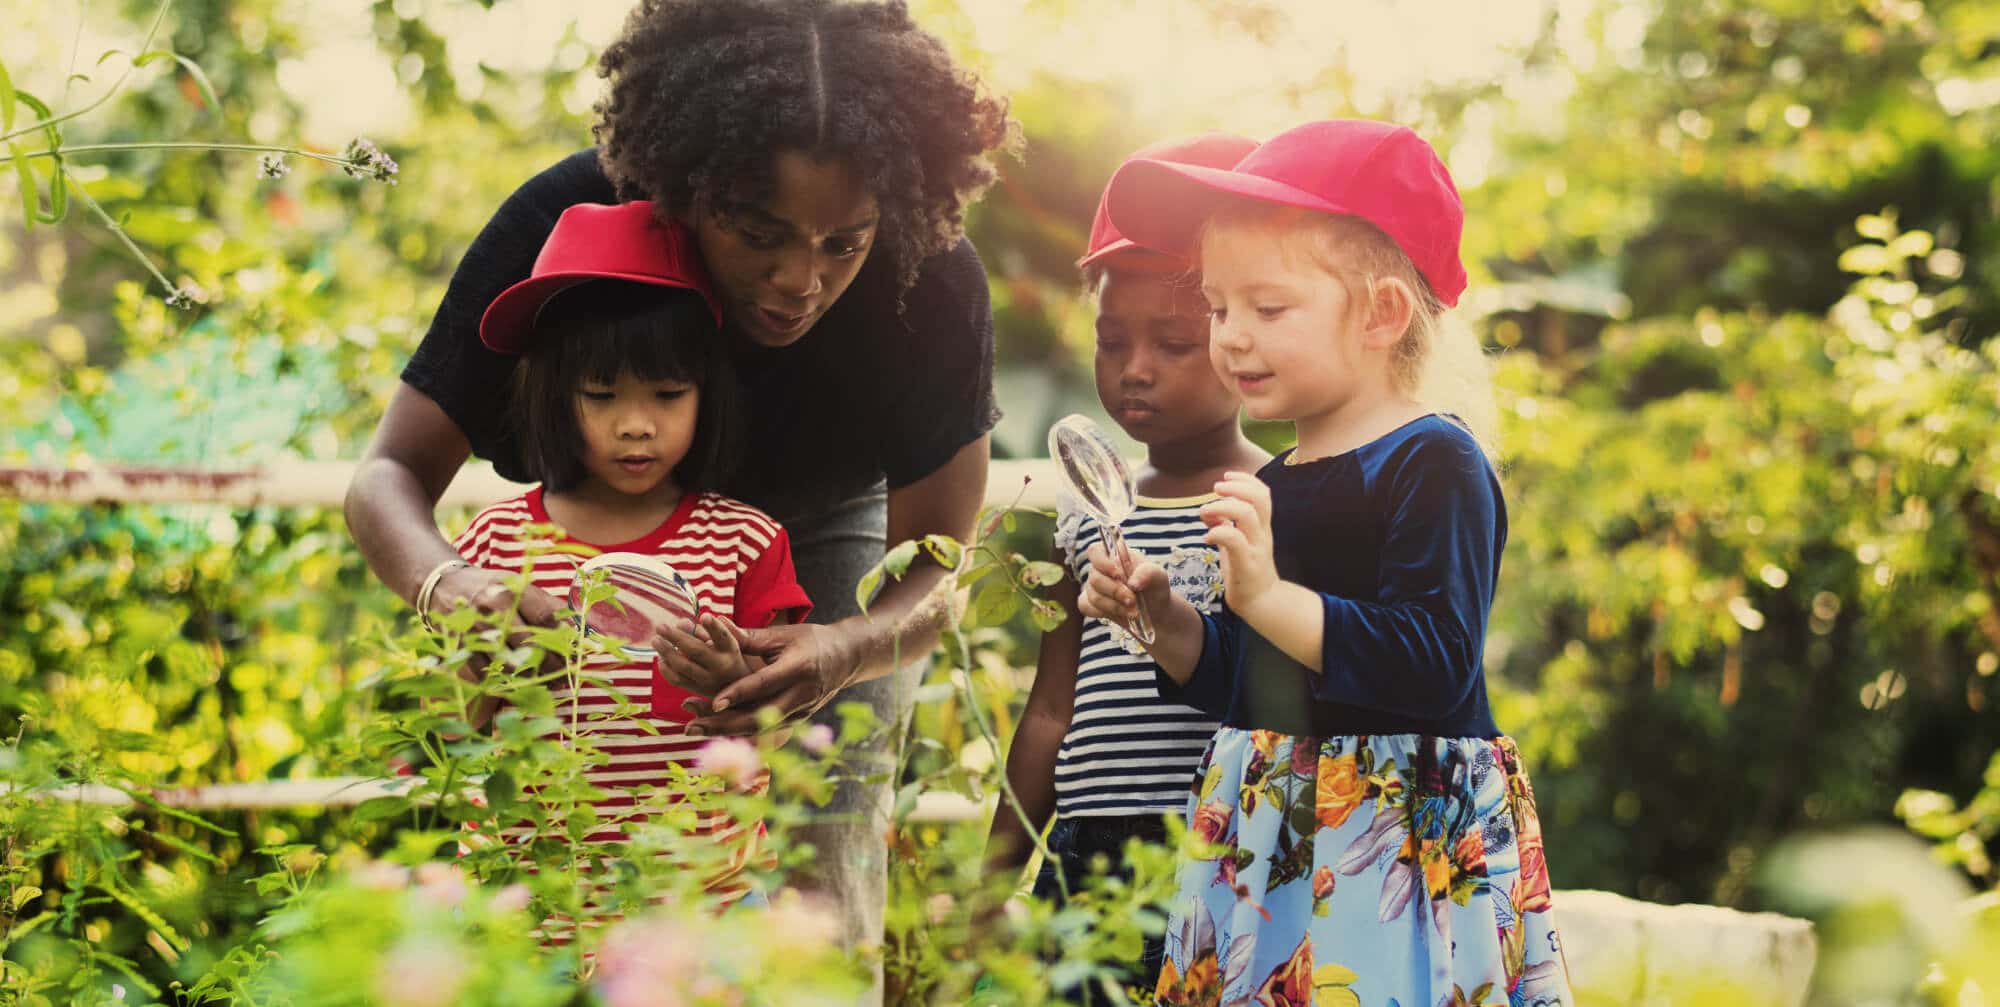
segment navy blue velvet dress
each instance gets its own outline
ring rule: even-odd
[[[1480,657],[1507,527],[1498,477],[1474,438],[1450,418],[1428,415],[1346,454],[1294,464],[1283,454],[1258,474],[1273,490],[1272,532],[1279,575],[1319,592],[1324,615],[1323,667],[1315,672],[1277,650],[1226,608],[1206,617],[1202,660],[1185,686],[1160,675],[1162,694],[1221,716],[1223,724],[1205,755],[1187,808],[1190,827],[1206,848],[1181,864],[1158,995],[1160,1004],[1358,1004],[1427,1007],[1455,1004],[1563,1005],[1572,1002],[1550,906],[1550,887],[1532,793],[1515,747],[1493,724]]]

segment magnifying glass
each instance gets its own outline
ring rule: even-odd
[[[661,628],[672,627],[693,633],[703,609],[690,583],[679,571],[660,557],[637,553],[619,552],[601,554],[580,565],[570,591],[570,606],[578,613],[579,627],[585,635],[598,638],[613,650],[635,660],[650,660],[658,656],[653,644]],[[613,594],[586,605],[586,586],[600,582],[615,589]]]
[[[1119,569],[1121,578],[1129,579],[1131,571],[1125,560],[1125,547],[1120,525],[1135,509],[1131,475],[1112,442],[1096,424],[1081,414],[1071,414],[1058,421],[1048,432],[1049,453],[1056,463],[1067,488],[1098,526],[1106,552]],[[1148,645],[1154,642],[1155,634],[1146,602],[1140,597],[1136,620],[1129,628],[1135,638]]]

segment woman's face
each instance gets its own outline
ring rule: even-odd
[[[793,149],[777,152],[773,164],[775,186],[769,198],[761,202],[732,201],[725,194],[694,214],[693,229],[728,322],[755,343],[772,347],[786,346],[805,335],[854,280],[872,247],[880,217],[878,203],[845,160],[816,158]]]

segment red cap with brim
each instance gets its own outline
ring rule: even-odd
[[[615,280],[694,291],[702,296],[720,327],[722,314],[691,235],[678,224],[663,225],[654,219],[651,201],[637,201],[620,204],[577,204],[564,211],[546,240],[529,277],[507,288],[490,303],[480,322],[480,336],[485,345],[497,352],[519,354],[531,342],[538,313],[556,294],[578,284],[598,280]]]
[[[1466,285],[1466,274],[1459,257],[1464,208],[1448,172],[1431,147],[1408,128],[1365,120],[1329,120],[1297,127],[1270,139],[1229,170],[1154,159],[1134,159],[1118,169],[1104,197],[1113,224],[1133,242],[1193,260],[1202,223],[1224,203],[1239,199],[1365,219],[1386,233],[1410,259],[1437,297],[1448,307],[1456,304]]]
[[[1126,237],[1112,222],[1107,205],[1108,190],[1101,196],[1093,222],[1088,249],[1076,264],[1080,270],[1117,255],[1121,257],[1120,268],[1152,273],[1184,272],[1190,267],[1184,257],[1172,256]],[[1143,159],[1224,168],[1233,166],[1257,147],[1256,142],[1245,137],[1213,132],[1154,143],[1134,152],[1125,163]]]

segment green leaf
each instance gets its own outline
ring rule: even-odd
[[[1901,234],[1889,243],[1887,251],[1892,259],[1902,259],[1926,256],[1933,250],[1934,239],[1928,231],[1915,230]]]
[[[177,951],[186,951],[190,945],[162,916],[135,896],[107,878],[99,879],[97,886],[152,928]]]
[[[1031,618],[1040,632],[1050,632],[1062,626],[1068,619],[1069,613],[1061,604],[1044,599],[1034,599],[1031,604]]]
[[[41,895],[43,890],[33,885],[23,885],[12,892],[10,911],[17,912],[25,904]]]
[[[3,61],[0,61],[0,133],[11,132],[16,114],[15,91]]]
[[[141,822],[140,828],[150,833],[154,839],[193,858],[207,863],[217,868],[227,870],[227,865],[211,853],[169,832],[150,828]]]
[[[512,806],[518,794],[518,787],[512,775],[503,767],[492,771],[488,776],[484,785],[484,793],[489,806],[496,813]]]
[[[882,565],[878,564],[869,570],[858,580],[855,590],[855,598],[858,608],[865,614],[881,583],[884,573]]]
[[[892,813],[892,821],[905,821],[915,809],[924,785],[922,781],[912,781],[899,788]]]
[[[1012,584],[1004,579],[990,581],[977,590],[972,602],[969,616],[974,626],[998,626],[1010,619],[1018,607],[1019,596]]]
[[[1028,562],[1023,568],[1021,578],[1026,585],[1040,587],[1051,586],[1061,581],[1064,576],[1064,569],[1056,563],[1045,561]]]
[[[355,806],[349,817],[353,822],[364,823],[393,817],[410,808],[410,802],[407,798],[390,796],[370,799]]]
[[[992,573],[999,568],[998,564],[990,561],[972,567],[960,574],[957,580],[958,587],[963,588],[969,587]]]
[[[1894,268],[1886,246],[1876,244],[1864,244],[1851,247],[1839,255],[1838,265],[1841,270],[1864,275],[1876,275]]]
[[[16,141],[8,141],[8,147],[17,177],[22,204],[24,229],[30,231],[40,218],[37,181],[25,149]]]
[[[885,555],[882,566],[890,576],[900,579],[904,576],[917,555],[919,544],[916,540],[909,540],[898,544]]]
[[[963,546],[954,537],[932,533],[923,539],[924,547],[937,562],[947,570],[957,570],[963,556]]]
[[[209,111],[218,111],[220,103],[217,95],[205,72],[191,59],[169,50],[154,50],[141,55],[133,61],[134,66],[142,66],[160,59],[172,59],[194,79]]]
[[[1855,229],[1860,235],[1885,243],[1895,236],[1896,226],[1892,219],[1883,215],[1867,214],[1856,219]]]

